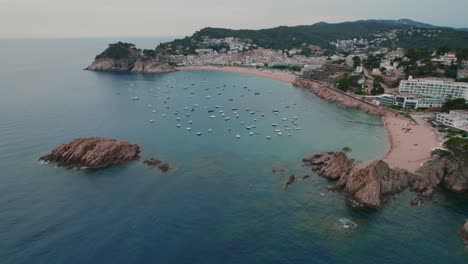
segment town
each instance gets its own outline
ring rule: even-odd
[[[236,66],[294,72],[299,78],[315,81],[328,88],[336,90],[376,105],[384,106],[402,113],[430,113],[427,120],[433,126],[452,135],[467,136],[468,128],[468,60],[468,48],[453,50],[444,46],[434,50],[420,49],[405,50],[397,47],[391,48],[396,38],[411,37],[418,34],[427,37],[434,37],[441,32],[436,29],[418,29],[393,30],[374,34],[368,39],[337,40],[329,43],[331,48],[325,49],[313,44],[303,43],[300,47],[282,50],[261,47],[251,40],[229,37],[216,39],[204,35],[199,42],[193,43],[189,46],[169,44],[161,45],[156,50],[167,54],[167,61],[174,66]]]

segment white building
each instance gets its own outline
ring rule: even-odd
[[[399,91],[401,93],[406,93],[413,94],[419,97],[427,98],[440,99],[444,100],[448,99],[463,98],[468,101],[468,83],[438,80],[422,79],[413,79],[410,76],[409,80],[400,82]]]
[[[459,129],[461,130],[468,131],[468,111],[464,110],[453,110],[448,113],[450,114],[444,113],[438,113],[436,119],[438,121],[444,124],[444,125]]]

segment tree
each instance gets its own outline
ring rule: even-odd
[[[437,49],[436,51],[437,55],[444,55],[444,54],[449,52],[452,50],[447,46],[442,46],[438,48]]]
[[[459,110],[468,109],[468,104],[466,103],[464,98],[455,98],[457,99],[448,100],[443,104],[442,111],[447,112],[448,112],[451,110]]]
[[[458,69],[457,65],[452,65],[448,67],[445,71],[445,76],[446,76],[450,78],[455,78],[457,77],[457,73]]]
[[[359,56],[355,56],[351,59],[353,60],[353,67],[355,68],[361,65],[361,60]]]

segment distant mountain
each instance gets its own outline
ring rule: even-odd
[[[436,26],[430,24],[419,22],[409,19],[400,19],[396,20],[363,20],[361,21],[373,23],[377,22],[378,23],[382,23],[390,25],[394,25],[399,26],[397,25],[414,27],[422,28],[426,28],[431,29],[438,28],[440,27]]]

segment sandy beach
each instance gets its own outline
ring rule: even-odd
[[[298,77],[294,74],[289,72],[273,70],[244,67],[228,66],[185,66],[183,67],[178,67],[177,70],[206,70],[217,71],[230,72],[239,73],[258,76],[261,77],[268,78],[284,82],[291,83]]]
[[[414,118],[418,124],[415,124],[404,117],[398,116],[391,112],[387,112],[384,117],[385,126],[387,130],[391,146],[389,151],[383,160],[387,162],[392,167],[397,167],[414,172],[422,165],[430,159],[432,150],[435,148],[440,147],[441,143],[435,130],[420,118]]]
[[[431,158],[431,153],[434,148],[440,147],[442,141],[438,137],[436,131],[420,118],[416,118],[417,124],[399,115],[397,117],[393,111],[377,111],[382,114],[390,143],[389,149],[383,160],[388,163],[390,167],[396,167],[408,170],[412,172],[416,171],[420,166]],[[229,66],[187,66],[176,68],[179,70],[206,70],[232,72],[253,75],[285,82],[292,83],[295,81],[297,76],[288,72],[253,68]],[[357,108],[370,113],[376,113],[373,108],[359,100],[324,87],[317,83],[313,83],[312,87],[308,87],[313,93],[319,93],[318,96],[330,101],[349,107]]]

